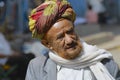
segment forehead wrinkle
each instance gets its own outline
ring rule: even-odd
[[[62,30],[56,34],[58,36],[64,33],[64,31]]]
[[[71,26],[67,27],[64,27],[66,28],[63,30],[68,31],[74,28]]]

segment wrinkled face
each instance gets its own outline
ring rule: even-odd
[[[80,43],[80,41],[74,31],[73,24],[72,22],[66,19],[62,19],[64,20],[61,20],[55,23],[47,33],[47,35],[46,33],[49,48],[56,52],[57,54],[63,58],[68,59],[73,59],[75,58],[80,54],[82,47]]]

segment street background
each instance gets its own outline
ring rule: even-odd
[[[2,61],[0,59],[0,80],[24,80],[26,72],[27,66],[30,60],[37,56],[34,54],[38,53],[36,54],[42,54],[46,55],[48,51],[46,48],[44,48],[40,41],[38,43],[38,40],[34,39],[31,37],[31,33],[28,28],[28,17],[30,14],[31,10],[41,4],[45,0],[0,0],[0,33],[2,33],[5,38],[4,40],[10,45],[6,46],[17,52],[19,52],[20,57],[11,57],[14,58],[7,61],[9,63],[1,64]],[[120,68],[120,0],[68,0],[73,8],[76,14],[75,29],[80,38],[84,39],[88,44],[96,45],[100,48],[106,49],[107,50],[112,53],[114,59],[119,66]],[[1,35],[0,37],[0,53],[3,48],[3,51],[7,51],[7,48],[2,44]],[[90,6],[93,8],[89,10],[88,6]],[[12,53],[8,51],[8,53],[10,53],[11,54]],[[90,13],[94,13],[94,15],[92,14]],[[86,14],[88,13],[89,15]],[[33,51],[30,50],[32,49]]]

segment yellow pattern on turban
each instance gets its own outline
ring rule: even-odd
[[[31,15],[29,17],[29,28],[32,33],[32,37],[40,39],[42,39],[44,35],[51,27],[55,22],[56,21],[61,18],[65,18],[70,20],[74,22],[75,18],[75,14],[70,4],[71,3],[69,3],[65,0],[46,0],[46,1],[36,8],[32,10]]]

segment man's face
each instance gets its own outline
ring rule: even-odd
[[[49,47],[51,49],[57,53],[57,54],[63,58],[68,59],[73,59],[75,58],[80,54],[82,47],[80,43],[80,41],[74,31],[73,24],[72,22],[66,19],[62,19],[64,20],[61,20],[55,23],[47,33],[48,34],[46,34]]]

